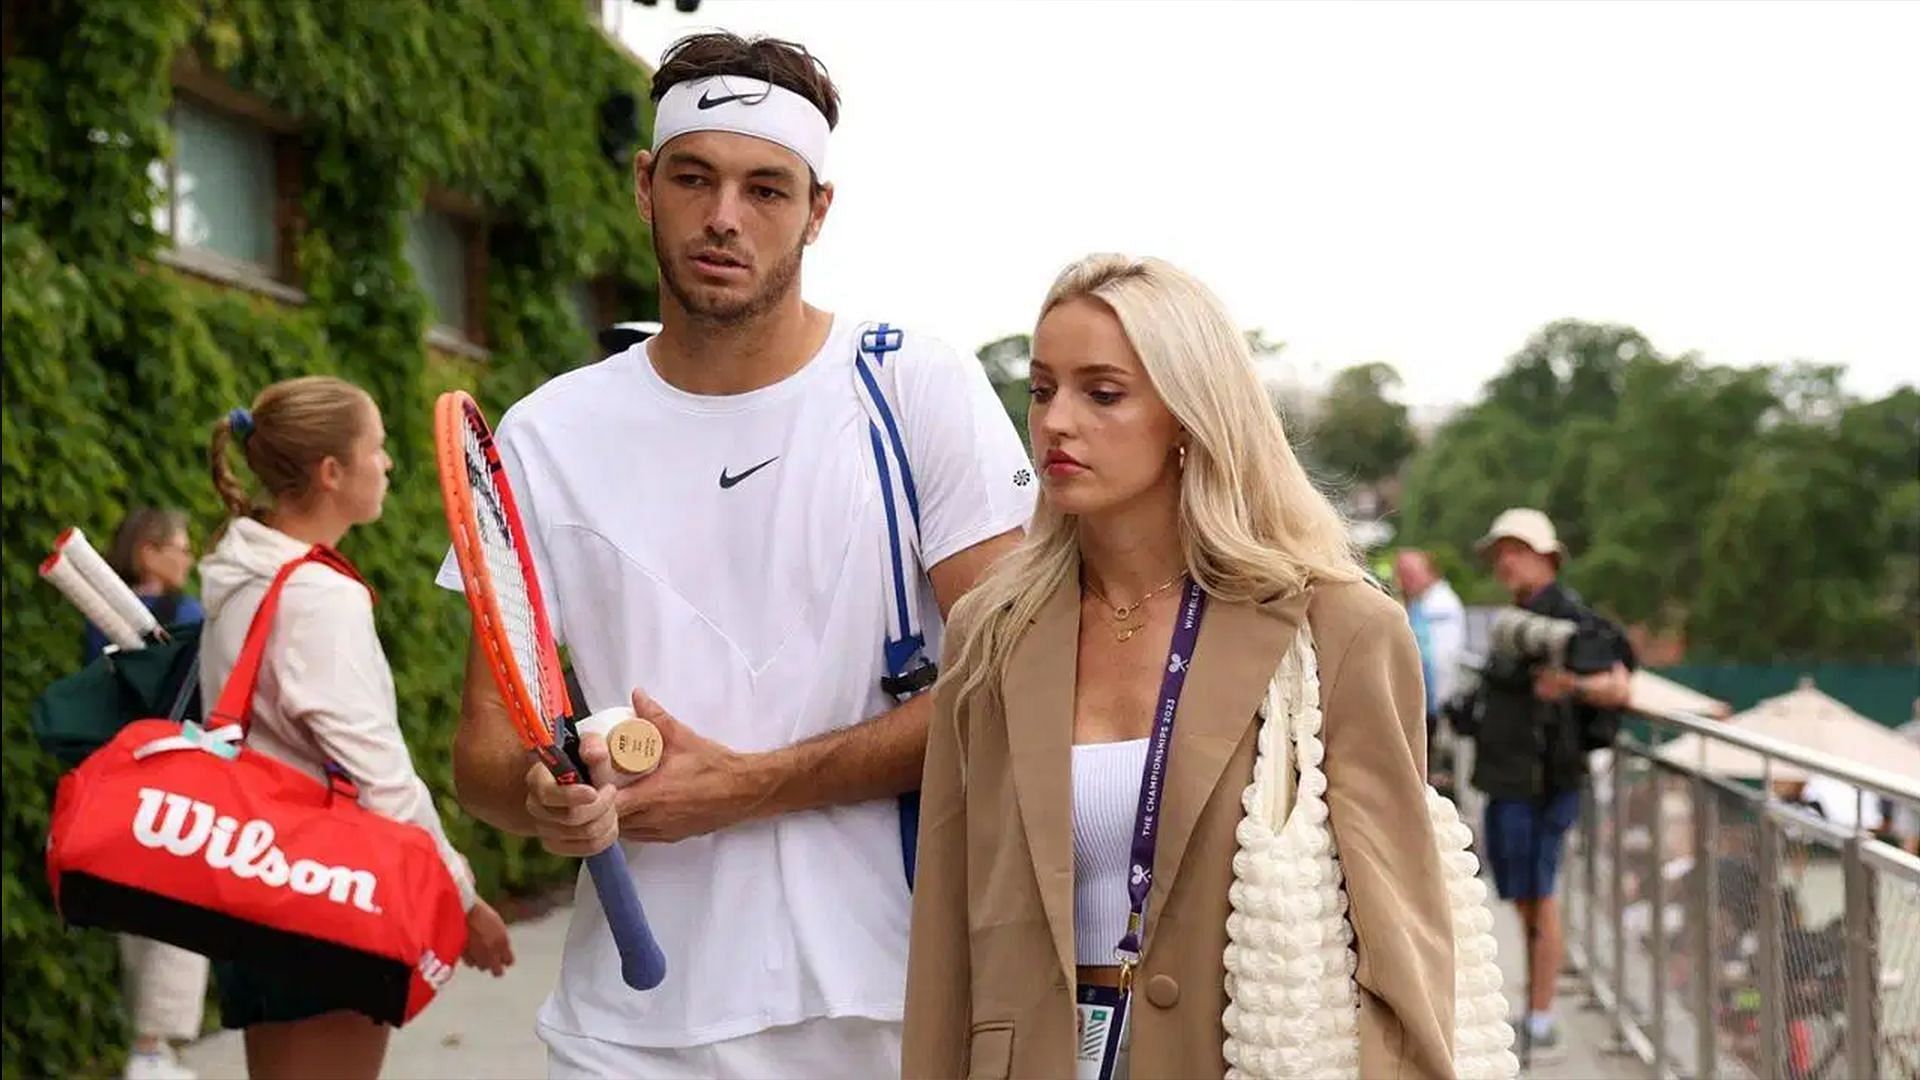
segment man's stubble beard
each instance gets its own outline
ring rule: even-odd
[[[658,230],[653,230],[651,239],[660,271],[662,285],[694,322],[713,327],[729,327],[753,320],[771,310],[784,299],[796,286],[806,245],[804,239],[785,256],[773,265],[761,288],[743,300],[710,304],[695,299],[695,290],[678,280],[678,266],[662,249]]]

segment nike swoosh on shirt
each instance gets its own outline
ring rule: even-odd
[[[774,456],[736,475],[729,475],[724,465],[719,480],[719,485],[722,490],[729,489],[743,481],[747,478],[776,461],[779,456]]]

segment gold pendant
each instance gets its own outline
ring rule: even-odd
[[[1127,641],[1139,631],[1144,628],[1144,624],[1137,624],[1119,629],[1115,631],[1116,641],[1123,643]]]

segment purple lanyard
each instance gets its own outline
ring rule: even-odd
[[[1115,949],[1128,973],[1139,960],[1146,902],[1152,887],[1154,859],[1161,804],[1175,714],[1193,654],[1206,601],[1206,593],[1190,578],[1184,587],[1178,619],[1174,628],[1144,769],[1133,839],[1129,884],[1130,908],[1126,932]]]

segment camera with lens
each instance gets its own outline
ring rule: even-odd
[[[1597,614],[1574,619],[1546,616],[1515,607],[1501,608],[1492,621],[1488,631],[1487,654],[1481,663],[1466,665],[1445,710],[1452,716],[1473,708],[1483,677],[1489,673],[1503,673],[1507,676],[1547,669],[1561,669],[1576,675],[1591,675],[1609,671],[1624,652],[1621,630]]]
[[[1494,617],[1489,633],[1489,658],[1517,662],[1518,666],[1559,668],[1577,675],[1597,674],[1609,670],[1619,657],[1619,631],[1606,620],[1596,617],[1577,621],[1541,615],[1518,608],[1504,608]]]

